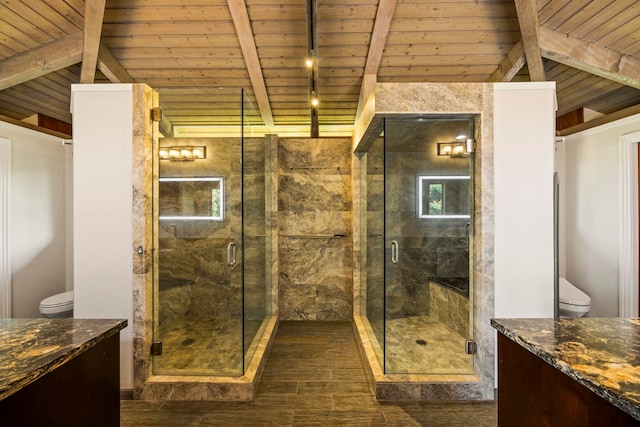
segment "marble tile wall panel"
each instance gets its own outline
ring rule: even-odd
[[[352,230],[352,198],[350,141],[346,139],[281,139],[279,146],[278,218],[279,242],[279,316],[281,320],[301,320],[305,317],[311,320],[347,320],[351,318],[353,304],[351,234]]]
[[[429,282],[430,293],[430,297],[429,301],[431,316],[447,326],[464,337],[469,337],[469,299],[446,287],[434,282]]]

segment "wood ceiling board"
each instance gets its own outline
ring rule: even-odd
[[[46,32],[25,19],[18,13],[3,5],[0,5],[0,29],[6,34],[10,34],[10,32],[5,30],[13,29],[13,33],[18,34],[14,37],[23,38],[27,40],[31,40],[35,45],[47,43],[55,39]]]
[[[153,23],[179,21],[231,21],[231,15],[226,2],[222,2],[218,5],[192,5],[188,7],[178,6],[125,6],[116,8],[110,1],[105,11],[105,22],[112,23],[120,23],[149,22]]]
[[[285,22],[290,21],[301,22],[305,25],[302,30],[306,32],[306,18],[307,14],[305,1],[301,1],[294,5],[272,5],[268,6],[258,5],[252,5],[251,2],[247,2],[247,10],[252,23],[257,22],[271,22],[283,24]],[[273,28],[268,31],[273,32],[277,31],[277,28]]]
[[[18,0],[9,0],[5,2],[5,7],[21,17],[28,22],[34,27],[46,34],[53,39],[56,39],[64,36],[68,34],[62,30],[52,22],[46,19],[35,10]],[[3,13],[4,19],[8,16]]]
[[[246,70],[234,69],[225,69],[221,71],[217,69],[208,68],[196,69],[168,69],[158,70],[152,68],[148,69],[144,69],[130,70],[135,77],[136,81],[141,80],[145,80],[150,78],[161,79],[182,78],[186,79],[191,78],[195,79],[208,78],[213,76],[217,79],[221,79],[225,78],[232,79],[239,82],[249,82],[248,72]]]
[[[191,35],[187,36],[181,35],[159,35],[153,34],[149,35],[127,36],[118,35],[106,36],[103,32],[103,43],[113,50],[117,49],[140,48],[144,49],[161,48],[182,48],[186,49],[195,48],[210,48],[222,49],[228,47],[239,47],[238,40],[236,35]]]
[[[637,3],[637,0],[617,0],[609,2],[608,0],[593,0],[599,3],[606,3],[606,5],[595,14],[571,31],[571,36],[579,38],[586,38],[587,40],[594,41],[592,37],[588,37],[592,32],[596,31],[601,27],[607,28],[609,31],[612,28],[611,23],[615,18]]]
[[[617,0],[602,0],[598,1],[582,0],[581,2],[582,6],[576,12],[573,16],[568,17],[563,23],[552,29],[568,34],[574,32],[579,27],[585,25],[587,21],[591,19],[604,8]]]
[[[626,108],[636,105],[640,105],[640,90],[623,86],[622,87],[590,101],[586,105],[587,107],[605,114],[610,114],[620,110]]]
[[[72,34],[82,29],[84,20],[81,13],[71,8],[68,4],[61,0],[20,0],[26,5],[36,12],[46,20],[50,22],[56,26],[66,34]]]
[[[435,32],[453,32],[458,33],[464,39],[464,32],[473,31],[517,32],[519,28],[517,19],[498,19],[476,18],[441,18],[439,17],[427,18],[415,17],[417,18],[394,19],[391,23],[390,32],[422,32],[426,33]]]
[[[624,13],[620,13],[610,18],[606,25],[597,25],[588,33],[581,38],[594,43],[598,43],[609,47],[618,40],[637,32],[639,23],[638,16],[640,13],[640,4],[636,1],[628,7],[624,9]],[[620,1],[621,4],[626,1]]]
[[[409,18],[414,18],[418,16],[427,18],[431,17],[454,18],[483,17],[497,19],[517,19],[516,11],[512,0],[503,1],[460,1],[452,1],[446,0],[421,2],[400,0],[396,6],[394,14],[394,19]]]
[[[175,22],[145,23],[133,23],[119,24],[105,23],[103,26],[103,33],[105,37],[148,36],[152,36],[162,34],[167,34],[187,36],[207,35],[208,36],[228,36],[235,35],[235,30],[232,22],[221,21],[217,22],[197,21],[199,22]],[[215,43],[216,37],[210,39]]]
[[[387,40],[387,45],[400,45],[426,43],[431,44],[454,44],[458,43],[467,44],[498,44],[503,45],[509,43],[514,44],[521,39],[519,31],[513,31],[501,33],[494,33],[490,31],[475,31],[474,30],[461,32],[450,32],[446,31],[436,32],[411,32],[389,33]]]
[[[631,21],[624,25],[619,27],[608,35],[598,40],[598,43],[605,45],[614,50],[616,50],[624,54],[631,55],[635,54],[637,50],[634,46],[638,46],[640,42],[640,16],[635,18]]]
[[[420,56],[428,56],[466,55],[470,54],[479,55],[501,55],[503,56],[509,52],[513,45],[511,42],[502,44],[459,44],[445,45],[429,43],[417,44],[395,45],[386,45],[384,51],[387,56],[400,56],[404,55],[409,56],[413,55]]]
[[[17,106],[34,112],[28,116],[37,112],[41,112],[49,116],[63,121],[70,122],[71,118],[71,114],[68,110],[68,104],[61,108],[53,103],[50,103],[34,98],[33,93],[28,90],[26,91],[18,86],[7,89],[3,92],[3,99],[9,99]]]
[[[549,16],[547,8],[544,8],[540,14],[540,24],[552,29],[556,30],[578,13],[585,7],[585,5],[593,2],[590,0],[572,0],[568,1],[565,1],[563,6],[553,14],[553,10]]]
[[[154,60],[160,57],[166,57],[176,61],[187,60],[214,60],[237,59],[242,59],[242,52],[238,45],[233,47],[213,48],[200,47],[194,48],[175,47],[157,48],[139,48],[111,49],[112,54],[121,61],[147,59]]]

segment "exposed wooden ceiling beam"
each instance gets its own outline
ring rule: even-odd
[[[237,35],[239,40],[258,106],[262,119],[266,126],[274,126],[273,117],[258,55],[253,34],[244,0],[227,0],[228,5],[232,16]]]
[[[552,30],[541,27],[540,32],[540,43],[542,55],[546,58],[593,74],[629,86],[640,89],[640,58],[622,54],[618,51]]]
[[[113,83],[130,83],[135,82],[133,78],[114,56],[108,48],[101,44],[99,49],[97,65],[98,69]]]
[[[521,41],[518,41],[509,52],[505,58],[492,75],[489,80],[491,82],[510,82],[525,64],[526,60],[523,45]]]
[[[369,96],[376,82],[376,78],[380,64],[391,22],[396,4],[396,0],[380,0],[378,6],[367,57],[361,87],[355,118],[356,123]]]
[[[81,72],[80,79],[80,83],[93,83],[95,79],[95,75],[98,58],[106,0],[86,0],[84,12],[84,28],[83,51]]]
[[[26,51],[8,58],[0,62],[0,90],[2,90],[78,63],[82,60],[83,32],[78,32],[37,48]]]
[[[546,79],[540,48],[539,39],[540,28],[536,0],[515,0],[515,4],[520,28],[525,55],[531,81],[545,81]]]

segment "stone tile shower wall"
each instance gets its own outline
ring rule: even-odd
[[[162,177],[223,177],[225,190],[225,212],[223,221],[175,221],[163,220],[159,221],[159,304],[160,322],[169,321],[175,318],[192,317],[219,317],[238,316],[242,314],[242,296],[239,288],[240,281],[232,280],[233,274],[239,274],[241,264],[230,270],[226,261],[226,248],[231,234],[240,236],[241,220],[229,214],[230,210],[238,211],[240,204],[240,146],[236,138],[194,139],[187,138],[173,139],[164,138],[162,146],[185,145],[207,146],[208,159],[189,162],[162,162],[160,167]],[[160,204],[167,204],[170,197],[161,191]],[[239,167],[232,167],[232,162],[237,163]]]
[[[435,150],[418,149],[412,152],[388,151],[386,155],[386,167],[383,163],[382,144],[374,144],[367,154],[367,179],[369,187],[367,194],[367,264],[383,265],[384,261],[382,246],[384,196],[384,174],[386,170],[387,199],[386,204],[387,211],[398,212],[387,224],[387,243],[384,249],[388,260],[390,256],[389,236],[402,236],[399,241],[401,255],[400,272],[388,275],[386,283],[386,315],[392,317],[430,315],[432,297],[430,293],[429,277],[469,277],[469,260],[468,219],[417,219],[417,175],[442,174],[468,174],[465,164],[469,159],[434,159],[432,154]],[[370,275],[378,269],[368,269],[367,286],[384,286],[384,278]],[[367,314],[374,317],[383,311],[379,301],[367,301]],[[376,295],[382,292],[370,290]]]
[[[352,256],[352,238],[351,140],[344,138],[325,138],[321,139],[281,139],[279,145],[279,186],[278,199],[279,221],[279,319],[284,320],[351,320],[353,307]]]

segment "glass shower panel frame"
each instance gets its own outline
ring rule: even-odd
[[[364,325],[371,340],[373,349],[381,366],[384,366],[384,321],[385,305],[384,290],[384,148],[384,133],[381,133],[368,150],[361,155],[360,165],[361,193],[360,204],[361,222],[361,256],[363,271],[361,278],[361,300],[365,303],[361,304],[361,315],[365,320]]]
[[[270,152],[264,137],[252,138],[252,127],[263,123],[260,115],[253,105],[246,93],[242,90],[242,133],[243,147],[242,151],[243,185],[243,232],[244,264],[251,267],[244,269],[243,298],[243,371],[245,371],[257,348],[271,314],[271,264],[271,216],[267,192]]]
[[[153,341],[161,344],[161,354],[153,356],[153,371],[155,375],[207,375],[240,376],[244,373],[243,314],[243,189],[242,163],[243,145],[241,126],[239,117],[236,121],[238,135],[221,138],[163,137],[154,151],[154,164],[158,166],[158,179],[154,179],[154,196],[157,200],[155,217],[156,261],[154,271],[154,314]],[[190,91],[181,94],[193,99],[207,96],[209,102],[242,102],[239,90],[219,90],[212,92]],[[179,160],[175,158],[160,158],[161,149],[188,147],[205,147],[206,159]],[[216,203],[222,202],[222,215],[215,215]],[[171,95],[176,96],[176,90],[172,90]]]
[[[384,119],[384,345],[384,374],[473,374],[473,356],[466,353],[466,341],[472,339],[472,302],[473,170],[473,153],[458,153],[454,156],[440,154],[437,143],[456,143],[456,136],[464,134],[473,139],[475,126],[473,116],[429,116],[416,119]],[[418,192],[426,181],[432,183],[431,194],[425,193],[422,198],[433,203],[432,207],[420,205]],[[468,183],[465,192],[461,190],[464,182]],[[431,208],[430,214],[420,213]]]

